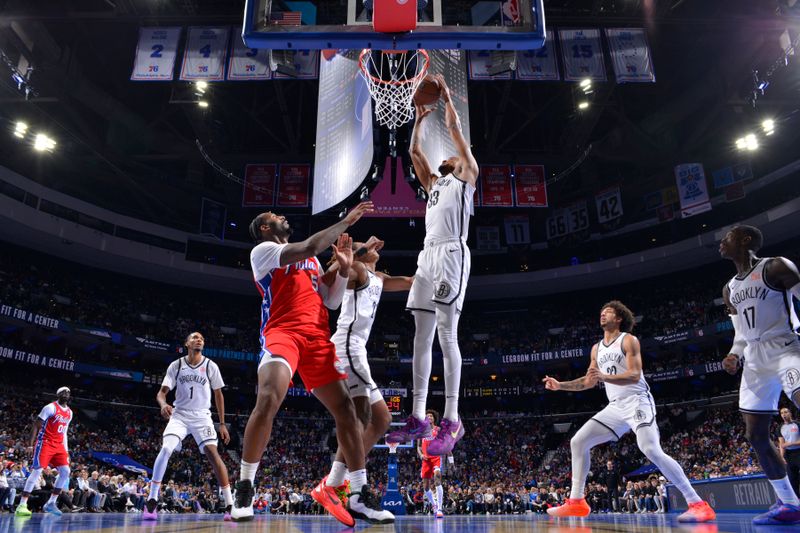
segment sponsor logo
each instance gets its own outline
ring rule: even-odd
[[[398,500],[390,500],[382,502],[384,503],[381,504],[386,507],[391,507],[398,506],[402,505],[402,501]]]

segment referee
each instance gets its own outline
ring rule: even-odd
[[[780,429],[779,446],[781,455],[786,464],[789,481],[796,494],[800,494],[800,426],[792,418],[792,414],[789,408],[784,407],[780,411],[780,415],[782,419],[783,423]]]

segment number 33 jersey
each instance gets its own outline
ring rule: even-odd
[[[623,348],[623,341],[628,333],[620,333],[616,339],[607,346],[602,339],[597,345],[597,363],[600,370],[603,374],[618,375],[628,371],[626,355]],[[639,380],[636,384],[628,385],[618,385],[606,382],[605,385],[605,391],[610,402],[623,398],[649,393],[649,388],[642,370]]]
[[[175,411],[210,411],[212,390],[222,389],[225,385],[217,364],[204,356],[196,366],[191,366],[185,356],[170,363],[161,386],[176,390],[174,405]]]
[[[739,332],[747,342],[762,341],[782,336],[793,335],[798,325],[797,317],[791,304],[791,296],[784,291],[770,286],[767,282],[764,271],[767,264],[771,261],[783,261],[783,258],[760,258],[750,271],[740,276],[733,277],[727,284],[729,291],[729,300],[739,318]]]

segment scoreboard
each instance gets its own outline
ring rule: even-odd
[[[398,395],[391,396],[387,396],[385,400],[389,411],[392,416],[396,416],[401,414],[402,410],[402,397]]]

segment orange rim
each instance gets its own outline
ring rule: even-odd
[[[364,58],[371,53],[372,49],[363,49],[359,57],[359,65],[363,74],[376,84],[387,85],[401,85],[418,81],[426,75],[429,64],[429,56],[426,50],[420,48],[418,51],[419,56],[424,57],[424,62],[418,74],[405,80],[399,80],[395,81],[387,80],[383,80],[369,73],[365,65]],[[396,51],[401,52],[408,53],[403,51]]]

